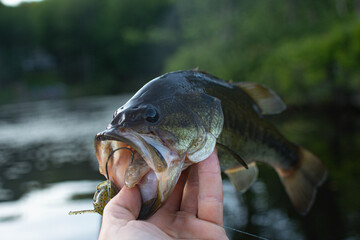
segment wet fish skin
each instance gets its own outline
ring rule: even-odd
[[[230,84],[209,74],[195,71],[182,71],[166,74],[150,82],[146,85],[123,107],[124,109],[128,106],[138,106],[139,102],[152,103],[152,96],[158,96],[163,105],[157,107],[160,109],[172,109],[168,112],[162,112],[162,115],[167,115],[166,119],[162,125],[152,126],[150,131],[164,131],[170,134],[177,131],[174,135],[177,135],[181,142],[175,147],[182,152],[187,151],[188,147],[191,143],[189,140],[195,137],[193,132],[200,132],[196,125],[192,125],[189,121],[191,115],[176,104],[168,101],[175,101],[180,102],[192,111],[195,106],[190,100],[196,101],[200,98],[188,99],[182,99],[174,100],[179,95],[185,94],[187,95],[196,94],[214,97],[220,100],[224,119],[223,129],[217,140],[217,142],[229,147],[238,153],[250,163],[254,160],[265,162],[275,167],[290,168],[298,163],[298,149],[296,145],[290,142],[281,135],[276,128],[265,119],[262,115],[259,108],[251,97],[234,84]],[[126,123],[137,132],[145,125],[140,123],[140,127],[135,127],[129,118],[122,116],[115,117],[114,121],[117,121],[119,117],[126,119]],[[205,126],[211,114],[198,114]]]
[[[182,171],[190,165],[206,159],[214,149],[216,143],[232,154],[220,159],[229,168],[225,171],[237,189],[245,191],[257,177],[257,170],[255,162],[263,162],[273,167],[278,173],[296,209],[301,213],[305,213],[310,209],[318,186],[324,181],[326,174],[326,168],[316,157],[306,150],[292,143],[283,137],[274,126],[264,119],[263,114],[274,114],[283,111],[285,106],[275,93],[258,84],[228,83],[207,73],[192,70],[174,72],[163,75],[149,82],[142,88],[123,106],[117,110],[111,123],[105,131],[97,135],[95,145],[98,152],[100,142],[112,140],[124,141],[133,147],[156,174],[158,181],[157,197],[143,206],[140,218],[147,218],[156,211],[171,193]],[[101,156],[97,154],[99,163],[104,162]],[[100,164],[100,168],[104,173],[104,164]],[[249,165],[250,171],[244,170]],[[240,185],[241,180],[246,183]]]
[[[113,120],[105,132],[98,134],[97,140],[100,137],[115,139],[115,135],[119,136],[123,135],[122,132],[130,131],[138,137],[145,144],[147,149],[153,149],[152,153],[143,153],[150,151],[135,148],[137,144],[132,141],[128,141],[129,145],[133,146],[137,151],[141,152],[144,159],[157,175],[159,180],[158,194],[157,201],[150,201],[157,208],[167,199],[175,185],[182,171],[191,163],[201,161],[207,158],[212,152],[216,143],[216,139],[221,131],[223,123],[223,116],[219,99],[201,93],[189,94],[185,88],[178,88],[162,81],[153,80],[143,88],[123,106],[116,111]],[[172,89],[164,91],[164,84]],[[100,163],[101,173],[105,172],[103,168]],[[126,139],[122,138],[116,140],[126,141]],[[183,91],[174,91],[176,88]],[[155,212],[154,207],[150,212]],[[142,206],[147,210],[149,207]],[[189,158],[191,161],[184,161]],[[173,157],[164,157],[169,155]],[[96,149],[99,149],[96,144]]]
[[[322,163],[316,156],[300,146],[289,141],[281,135],[275,127],[263,117],[263,114],[275,114],[285,110],[286,106],[276,94],[271,90],[259,84],[248,83],[244,82],[234,83],[228,83],[209,74],[193,71],[187,71],[185,72],[179,72],[179,78],[185,78],[190,86],[188,91],[194,90],[202,92],[221,100],[221,105],[224,116],[224,124],[223,129],[220,135],[217,139],[218,146],[225,146],[233,151],[248,165],[254,162],[263,162],[273,167],[278,173],[294,206],[300,214],[306,214],[310,209],[313,203],[316,193],[316,189],[325,181],[327,173],[326,167]],[[238,164],[238,175],[254,174],[249,181],[247,189],[257,176],[257,169],[251,173],[253,171],[241,171],[245,169]],[[231,162],[222,157],[219,162]],[[235,180],[239,181],[239,177],[235,177]],[[241,177],[241,181],[248,180]],[[238,184],[232,181],[235,186]],[[233,180],[231,176],[229,180]]]

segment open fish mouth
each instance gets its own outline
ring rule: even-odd
[[[168,165],[166,159],[175,159],[171,155],[167,148],[151,136],[142,136],[136,132],[128,129],[109,128],[104,131],[97,134],[95,138],[95,150],[99,165],[100,173],[106,177],[119,189],[125,186],[131,188],[138,184],[141,193],[142,201],[142,207],[139,215],[139,219],[143,219],[147,218],[153,214],[167,198],[167,192],[172,190],[168,188],[168,182],[162,183],[164,174],[168,169]]]

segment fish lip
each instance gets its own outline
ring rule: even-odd
[[[133,147],[135,147],[136,144],[129,140],[129,139],[122,136],[120,131],[114,128],[109,128],[111,129],[107,129],[95,135],[95,145],[96,143],[96,142],[112,140],[124,142]]]
[[[153,198],[142,204],[138,217],[139,220],[145,220],[153,215],[160,206],[161,205],[161,201],[159,201],[159,198]]]
[[[135,149],[141,156],[154,172],[161,172],[167,169],[167,163],[163,155],[152,145],[142,137],[141,137],[139,133],[127,128],[123,128],[111,127],[99,133],[95,136],[95,148],[97,152],[97,143],[103,141],[111,140],[123,142],[129,145]]]

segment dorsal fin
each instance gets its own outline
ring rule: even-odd
[[[260,108],[263,115],[264,114],[276,114],[281,112],[285,110],[286,109],[286,105],[285,104],[281,99],[275,92],[259,83],[247,82],[238,82],[233,84],[239,87],[249,95],[256,103]]]
[[[257,178],[258,174],[258,169],[254,161],[248,165],[248,169],[246,169],[242,166],[238,166],[236,167],[226,169],[225,172],[234,186],[236,190],[241,192],[244,193],[252,184]]]

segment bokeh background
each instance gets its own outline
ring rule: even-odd
[[[97,239],[101,218],[97,215],[68,216],[67,211],[91,208],[93,194],[96,184],[105,179],[98,172],[93,146],[93,139],[96,133],[104,129],[112,118],[112,113],[126,101],[135,91],[152,78],[169,71],[191,69],[196,67],[226,80],[259,82],[276,91],[288,105],[287,111],[277,116],[267,116],[285,136],[315,153],[329,167],[328,179],[319,192],[312,211],[305,217],[298,215],[291,205],[275,172],[265,165],[260,166],[260,178],[246,194],[237,193],[224,178],[225,214],[225,226],[230,239],[257,239],[247,233],[270,239],[360,239],[360,233],[360,45],[360,0],[281,0],[259,1],[243,0],[204,0],[200,1],[176,0],[47,0],[17,4],[4,0],[0,4],[0,225],[1,239]]]

